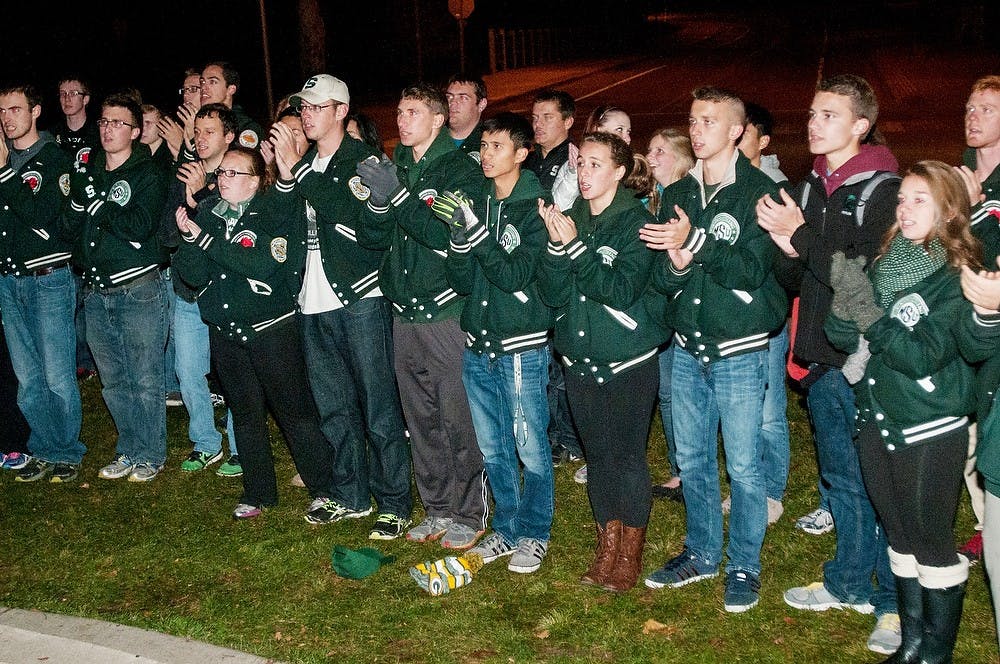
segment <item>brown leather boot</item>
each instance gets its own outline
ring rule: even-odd
[[[646,532],[646,527],[639,528],[624,526],[623,529],[621,542],[615,562],[606,580],[602,585],[605,589],[615,592],[626,592],[635,586],[642,570],[642,556]]]
[[[607,581],[610,573],[615,564],[622,538],[622,521],[609,521],[604,527],[597,523],[597,534],[598,538],[594,561],[589,569],[580,579],[581,583],[588,585],[604,585]]]

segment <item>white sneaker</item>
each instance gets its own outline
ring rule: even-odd
[[[783,514],[784,510],[782,502],[767,496],[767,524],[770,526],[777,522]]]
[[[901,629],[900,618],[897,613],[888,613],[880,616],[874,629],[868,639],[867,644],[868,649],[874,652],[886,655],[892,655],[898,650],[901,644]]]
[[[784,601],[791,607],[804,610],[819,611],[825,611],[831,609],[843,609],[848,608],[866,615],[874,613],[874,606],[868,602],[854,604],[841,601],[830,593],[822,582],[816,582],[803,587],[795,587],[788,590],[784,593]]]
[[[548,542],[530,538],[523,538],[519,540],[517,548],[508,564],[508,570],[513,572],[526,574],[534,572],[538,570],[547,552]]]
[[[835,526],[832,515],[829,511],[821,507],[800,518],[796,521],[796,528],[812,535],[820,535],[832,531]]]
[[[587,465],[585,464],[575,472],[573,478],[576,483],[581,484],[586,484],[588,480],[588,476]]]

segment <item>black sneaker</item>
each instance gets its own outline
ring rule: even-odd
[[[75,481],[78,476],[80,467],[79,464],[65,463],[55,463],[53,467],[49,481],[52,483],[67,483]]]
[[[403,535],[411,523],[410,519],[389,513],[381,513],[378,516],[369,534],[369,539],[374,540],[393,540]]]
[[[32,458],[25,466],[18,471],[15,481],[20,482],[32,482],[42,480],[51,476],[53,472],[55,464],[36,458]]]

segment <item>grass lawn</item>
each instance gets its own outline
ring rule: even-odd
[[[167,470],[149,485],[97,479],[97,470],[113,456],[114,430],[94,380],[83,385],[85,417],[83,440],[90,447],[79,482],[69,485],[17,484],[9,471],[0,476],[0,604],[108,620],[167,632],[290,662],[875,662],[884,658],[864,648],[874,618],[850,612],[808,613],[788,608],[781,599],[784,589],[821,579],[821,563],[833,555],[834,534],[812,537],[794,529],[793,520],[817,505],[815,457],[805,414],[793,393],[789,410],[792,429],[792,466],[783,519],[769,530],[764,546],[761,603],[740,616],[723,612],[721,578],[673,590],[652,591],[642,586],[619,597],[576,582],[591,560],[595,533],[584,487],[573,483],[574,464],[556,469],[556,514],[550,552],[540,572],[517,576],[498,561],[479,572],[471,585],[436,599],[424,594],[406,573],[409,564],[446,555],[438,545],[414,545],[404,540],[372,544],[398,559],[365,581],[342,580],[331,571],[330,552],[335,544],[364,547],[373,517],[329,526],[310,526],[301,518],[309,496],[286,483],[295,472],[276,434],[281,504],[250,523],[237,523],[229,516],[240,494],[240,482],[210,473],[182,474],[177,467],[189,452],[184,409],[171,407],[168,414],[169,457]],[[998,662],[996,631],[981,565],[972,570],[956,655],[956,662]],[[654,503],[643,567],[649,571],[680,549],[685,530],[683,507],[660,499]],[[662,431],[657,416],[649,443],[654,480],[666,476]],[[971,509],[963,496],[956,532],[961,542],[971,533]]]

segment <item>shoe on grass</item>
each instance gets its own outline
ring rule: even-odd
[[[369,540],[391,540],[396,539],[402,536],[411,523],[410,519],[390,513],[379,513],[369,535]]]
[[[185,472],[195,472],[203,470],[207,467],[221,460],[223,455],[221,450],[215,453],[192,451],[188,457],[181,463],[180,469]]]
[[[970,539],[958,549],[958,553],[965,556],[969,561],[969,565],[975,565],[982,559],[983,553],[983,546],[982,531],[976,531]]]
[[[697,557],[685,547],[677,556],[667,562],[659,569],[650,574],[644,582],[647,587],[655,589],[666,587],[664,586],[675,588],[699,581],[716,577],[718,573],[718,566]]]
[[[548,547],[548,542],[532,538],[521,538],[515,551],[508,564],[508,570],[513,572],[525,574],[537,571],[545,557]]]
[[[745,570],[735,570],[726,574],[724,601],[724,607],[727,612],[734,613],[742,613],[756,606],[759,600],[760,581],[758,576]]]
[[[67,483],[72,482],[78,478],[80,465],[78,464],[58,462],[54,464],[51,475],[49,479],[50,483]]]
[[[318,497],[311,502],[304,519],[311,524],[328,524],[347,519],[357,519],[371,514],[373,510],[370,506],[365,510],[354,510],[342,504],[327,497]]]
[[[243,474],[243,470],[238,455],[235,454],[231,456],[217,468],[216,473],[218,476],[225,477],[241,477]]]
[[[43,480],[49,478],[52,474],[55,464],[37,458],[33,458],[18,471],[14,481],[21,482],[33,482]]]
[[[781,501],[767,496],[767,524],[770,526],[777,522],[783,514],[784,510],[783,505]]]
[[[477,544],[469,550],[469,554],[474,553],[480,555],[485,563],[490,563],[502,557],[513,555],[517,551],[518,547],[507,542],[500,533],[494,531],[484,538]]]
[[[7,454],[0,454],[0,468],[8,470],[21,470],[32,458],[30,455],[18,452],[12,452]]]
[[[420,543],[433,541],[438,539],[444,535],[452,524],[452,519],[446,517],[426,516],[422,522],[408,531],[406,535],[407,540]]]
[[[478,530],[474,528],[458,522],[452,521],[449,525],[441,540],[442,547],[457,550],[466,550],[474,546],[478,540],[483,534],[485,530]]]
[[[148,482],[152,480],[159,474],[163,467],[162,465],[156,465],[148,463],[140,463],[135,465],[128,477],[128,481],[137,483]]]
[[[165,399],[165,403],[167,407],[175,407],[184,406],[183,401],[181,393],[178,391],[170,391],[166,393]]]
[[[587,464],[585,464],[575,472],[573,478],[575,483],[582,484],[586,484],[588,477]]]
[[[851,609],[859,613],[867,615],[874,613],[874,607],[870,602],[858,603],[850,603],[841,601],[830,593],[822,582],[815,582],[803,587],[795,587],[788,590],[784,593],[784,601],[791,607],[804,610],[819,611],[825,611],[831,609]]]
[[[683,490],[681,485],[679,484],[675,487],[666,486],[665,484],[653,484],[651,488],[651,493],[653,498],[665,498],[682,504],[684,503]]]
[[[901,627],[900,618],[897,613],[886,613],[878,618],[875,628],[871,633],[867,641],[867,648],[874,652],[886,655],[893,655],[901,645]]]
[[[835,526],[832,515],[827,509],[821,507],[799,518],[796,522],[796,528],[812,535],[821,535],[833,530]]]
[[[263,508],[253,505],[243,503],[239,503],[234,509],[232,514],[233,518],[237,520],[250,519],[258,516],[262,514]]]
[[[98,476],[103,479],[119,479],[130,475],[137,465],[127,455],[119,454],[110,464],[100,469]]]

